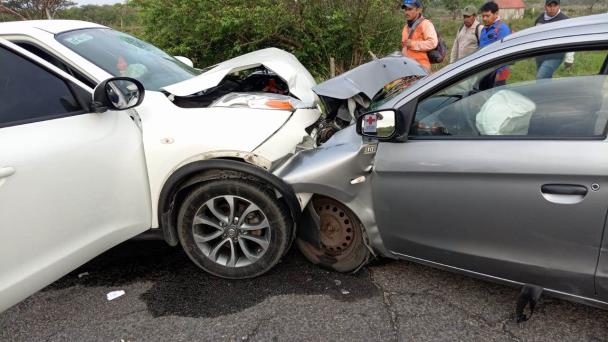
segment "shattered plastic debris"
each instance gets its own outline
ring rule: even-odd
[[[344,289],[342,289],[341,292],[343,295],[347,295],[351,293],[350,292]]]
[[[125,293],[125,291],[124,290],[120,290],[118,291],[113,291],[108,293],[107,296],[107,300],[110,301],[120,297],[124,295]]]
[[[340,286],[342,283],[340,280],[334,280],[336,286]]]
[[[79,274],[78,273],[78,278],[82,278],[86,276],[89,276],[89,272],[84,272]]]

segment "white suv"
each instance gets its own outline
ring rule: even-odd
[[[126,34],[95,24],[73,21],[31,21],[0,24],[0,211],[0,312],[111,247],[150,229],[158,229],[170,245],[181,244],[194,263],[210,273],[227,278],[254,277],[267,271],[278,262],[294,239],[295,224],[301,211],[301,205],[289,186],[268,171],[298,149],[314,147],[316,127],[321,116],[312,87],[316,84],[309,72],[290,54],[277,49],[268,49],[248,54],[203,70],[193,68],[187,59],[172,57],[155,47]],[[127,109],[141,103],[136,109]]]

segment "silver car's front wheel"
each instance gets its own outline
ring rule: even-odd
[[[288,247],[292,228],[290,216],[273,194],[261,185],[253,182],[241,180],[219,180],[203,184],[192,191],[184,200],[178,216],[178,232],[181,243],[189,257],[200,267],[217,276],[234,279],[255,277],[267,271],[277,263]]]

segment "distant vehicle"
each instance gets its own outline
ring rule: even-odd
[[[298,245],[310,261],[345,273],[358,269],[373,255],[408,260],[481,278],[531,289],[529,299],[534,300],[541,291],[571,300],[607,308],[608,304],[608,144],[607,140],[608,104],[608,14],[574,19],[521,31],[393,94],[370,104],[371,112],[358,116],[357,125],[338,132],[321,147],[299,153],[276,170],[275,174],[288,182],[300,197],[311,198],[298,231]],[[536,62],[541,59],[558,58],[571,51],[576,52],[578,67],[572,74],[561,70],[552,80],[535,80]],[[496,72],[511,72],[506,86],[495,86]],[[333,89],[352,87],[352,82],[331,80]],[[321,97],[328,88],[322,84],[314,88]]]

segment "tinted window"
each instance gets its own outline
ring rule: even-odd
[[[16,42],[14,43],[34,54],[64,71],[85,84],[94,89],[97,83],[85,77],[70,67],[54,56],[42,49],[32,44],[24,42]]]
[[[512,136],[540,138],[575,138],[602,137],[608,120],[608,78],[600,73],[606,56],[606,51],[579,52],[575,56],[573,68],[566,68],[566,54],[542,55],[516,61],[507,65],[495,66],[482,71],[456,84],[443,89],[421,101],[418,107],[412,134],[419,136],[444,136],[467,137]],[[551,68],[547,73],[547,63]]]
[[[3,48],[0,48],[0,126],[5,126],[47,119],[80,111],[81,108],[65,82],[41,67]]]

